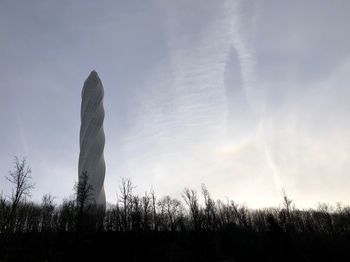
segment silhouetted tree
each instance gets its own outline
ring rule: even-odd
[[[96,213],[97,210],[94,210],[91,208],[95,207],[95,203],[93,201],[93,186],[89,183],[88,178],[87,171],[85,171],[80,175],[79,182],[75,186],[76,195],[77,213],[77,230],[79,231],[83,230],[91,229],[91,223],[94,218],[97,214]]]
[[[217,227],[216,218],[215,201],[212,199],[208,190],[204,184],[202,184],[202,193],[204,198],[204,202],[205,222],[205,226],[206,230],[215,230]]]
[[[59,207],[57,219],[57,226],[56,224],[57,231],[62,232],[72,232],[76,230],[77,223],[76,212],[76,207],[75,200],[72,200],[64,199],[62,205]]]
[[[178,219],[182,214],[182,205],[180,201],[176,199],[173,199],[169,196],[164,196],[158,203],[158,205],[160,209],[160,216],[163,223],[163,230],[167,230],[174,231],[177,229]]]
[[[145,194],[142,198],[142,206],[143,210],[142,215],[143,213],[143,217],[142,224],[143,222],[142,228],[145,230],[150,230],[151,228],[151,198],[150,196],[146,191]]]
[[[182,196],[185,202],[188,206],[189,207],[190,215],[192,219],[193,227],[194,230],[199,230],[201,229],[200,220],[200,211],[197,194],[196,190],[185,188]]]
[[[152,206],[153,222],[153,230],[157,231],[158,229],[159,222],[158,222],[156,206],[156,201],[157,201],[154,190],[152,188],[151,193]]]
[[[6,197],[1,192],[0,199],[0,233],[4,233],[5,228],[6,230],[6,225],[10,212],[10,204]]]
[[[120,187],[120,192],[121,196],[120,202],[122,203],[123,213],[123,220],[124,230],[126,230],[130,229],[130,216],[132,208],[133,203],[132,198],[132,192],[134,188],[134,187],[130,179],[122,179],[122,183]]]
[[[13,186],[12,193],[9,199],[10,199],[9,203],[10,207],[9,212],[5,211],[6,216],[2,225],[1,232],[6,232],[8,233],[13,231],[16,223],[16,216],[18,209],[19,205],[24,201],[26,197],[30,197],[31,191],[34,187],[34,183],[31,182],[32,178],[31,175],[31,171],[30,167],[26,164],[26,159],[19,160],[18,157],[15,157],[14,166],[14,170],[9,172],[9,174],[6,178]]]
[[[53,215],[55,208],[54,198],[53,196],[49,194],[45,194],[42,199],[41,210],[41,231],[45,232],[46,231],[51,231],[52,229],[52,223]]]

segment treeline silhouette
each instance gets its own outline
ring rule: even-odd
[[[292,201],[283,190],[281,207],[254,210],[230,200],[223,201],[213,199],[204,184],[200,193],[188,188],[184,189],[181,200],[169,196],[157,197],[153,190],[141,196],[134,193],[134,186],[131,180],[123,179],[119,188],[118,199],[115,204],[108,204],[105,210],[94,205],[91,200],[92,189],[87,180],[86,171],[82,175],[82,182],[74,186],[75,196],[65,200],[60,204],[55,204],[54,197],[49,194],[43,196],[41,204],[30,201],[30,195],[35,186],[31,180],[31,171],[24,160],[15,159],[15,168],[6,179],[13,185],[12,196],[0,195],[0,210],[1,262],[17,258],[19,253],[17,247],[26,254],[26,260],[40,260],[59,261],[67,256],[71,257],[88,254],[79,252],[88,248],[86,242],[105,250],[102,255],[98,252],[90,254],[88,258],[103,256],[105,260],[117,257],[127,261],[143,261],[147,258],[153,261],[253,261],[257,259],[264,261],[335,261],[335,258],[350,257],[350,207],[338,205],[334,207],[320,203],[317,209],[299,210]],[[31,258],[29,250],[40,249]],[[74,246],[75,250],[70,250],[68,242]],[[119,252],[113,253],[116,248]]]

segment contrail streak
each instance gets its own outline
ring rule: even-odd
[[[280,191],[282,187],[282,182],[281,182],[279,169],[272,155],[264,137],[264,108],[263,103],[259,103],[256,99],[256,94],[260,91],[255,88],[257,86],[255,69],[256,61],[254,49],[249,47],[248,41],[246,39],[243,34],[241,21],[242,19],[240,13],[240,2],[227,0],[225,3],[225,8],[229,21],[229,32],[231,44],[236,50],[241,70],[240,69],[243,88],[248,102],[249,102],[251,107],[257,115],[259,120],[257,131],[257,137],[262,146],[263,151],[267,165],[271,168],[273,182],[276,190]]]
[[[225,8],[226,14],[228,18],[228,25],[229,31],[230,43],[236,50],[238,57],[241,69],[241,77],[243,86],[247,99],[252,104],[250,105],[254,107],[251,102],[251,101],[254,96],[255,92],[254,87],[256,86],[255,67],[256,61],[254,51],[254,49],[250,48],[245,38],[242,33],[242,28],[240,10],[239,2],[235,1],[229,1],[229,0],[225,2]]]

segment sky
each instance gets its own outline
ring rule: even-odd
[[[35,189],[32,193],[32,199],[39,202],[44,194],[51,193],[58,203],[64,198],[72,196],[78,172],[81,91],[84,81],[92,70],[97,70],[105,89],[104,105],[106,114],[104,124],[106,140],[105,149],[106,170],[105,187],[107,201],[116,203],[121,178],[130,178],[136,186],[135,192],[141,194],[153,188],[158,196],[169,195],[180,198],[185,187],[199,190],[204,183],[214,198],[230,199],[253,208],[277,206],[282,202],[282,187],[299,208],[316,207],[318,203],[342,203],[348,206],[350,197],[350,35],[348,31],[350,2],[346,0],[297,0],[293,1],[281,0],[156,0],[102,1],[80,0],[72,1],[0,0],[0,191],[9,196],[12,187],[4,178],[13,167],[14,156],[25,157],[31,168]]]

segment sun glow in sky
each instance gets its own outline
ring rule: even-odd
[[[350,102],[350,35],[348,31],[350,2],[345,0],[323,1],[193,0],[107,1],[0,1],[0,77],[1,81],[0,112],[0,168],[3,175],[0,179],[1,190],[8,195],[10,188],[4,177],[11,168],[14,155],[25,156],[32,169],[36,188],[33,192],[33,200],[40,201],[42,195],[49,192],[59,200],[72,194],[78,166],[81,90],[85,79],[93,68],[98,72],[105,89],[106,178],[105,185],[107,201],[115,202],[121,178],[131,178],[138,193],[142,194],[152,187],[159,196],[168,194],[179,198],[185,186],[199,190],[202,183],[206,184],[213,197],[222,199],[229,198],[252,207],[276,206],[281,202],[281,192],[283,187],[298,207],[312,207],[321,202],[348,204],[350,183]]]

